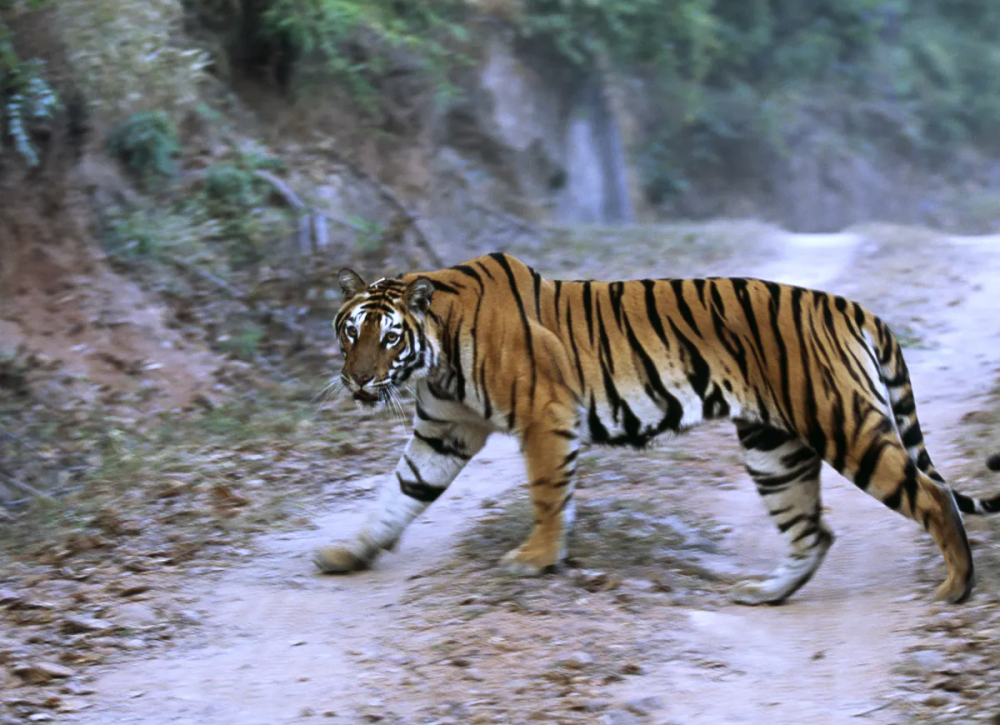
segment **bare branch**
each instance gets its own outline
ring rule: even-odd
[[[52,496],[29,485],[1,471],[0,472],[0,478],[5,484],[22,492],[43,500],[50,501],[55,500]]]

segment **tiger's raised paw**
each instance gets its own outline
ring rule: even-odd
[[[315,550],[313,554],[313,562],[322,573],[329,574],[344,574],[369,568],[370,563],[355,554],[346,547],[324,547]]]

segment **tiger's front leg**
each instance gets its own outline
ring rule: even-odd
[[[579,441],[574,425],[532,425],[522,435],[524,453],[527,463],[531,499],[534,515],[534,526],[527,540],[519,547],[507,553],[503,559],[503,564],[508,571],[519,576],[537,576],[560,563],[566,557],[566,537],[573,518],[573,496]]]
[[[383,485],[377,502],[361,531],[354,540],[343,545],[316,549],[313,562],[323,573],[338,574],[369,568],[382,551],[394,548],[407,525],[443,494],[467,463],[484,445],[489,433],[488,429],[467,424],[418,418],[413,432],[391,478]]]

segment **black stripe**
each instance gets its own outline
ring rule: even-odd
[[[789,377],[788,349],[784,340],[784,334],[780,326],[781,298],[782,290],[781,286],[774,283],[765,283],[770,294],[771,302],[769,306],[771,330],[778,347],[778,358],[780,378],[781,393],[784,405],[783,417],[793,424],[795,419]]]
[[[609,285],[608,290],[612,310],[619,328],[621,330],[622,322],[622,298],[624,294],[624,282],[614,282]]]
[[[435,290],[451,294],[459,295],[459,289],[439,280],[428,278]]]
[[[583,287],[582,300],[590,345],[592,348],[594,345],[594,333],[593,312],[591,304],[591,281],[582,282]]]
[[[540,300],[541,286],[542,279],[540,274],[533,269],[530,269],[533,280],[534,296],[536,315],[536,319],[541,320]]]
[[[804,514],[799,514],[786,521],[778,524],[778,528],[781,533],[785,533],[795,526],[797,524],[809,520],[808,516]]]
[[[892,411],[897,418],[908,417],[916,412],[915,399],[911,389],[902,398],[892,403]]]
[[[483,402],[484,410],[483,414],[485,419],[489,420],[492,416],[492,405],[489,393],[487,389],[485,377],[486,375],[486,361],[485,359],[480,363],[479,376],[479,385]]]
[[[764,354],[763,344],[760,332],[760,329],[751,297],[748,291],[748,281],[745,279],[730,279],[735,295],[744,312],[744,316],[750,329],[755,343],[759,351]]]
[[[647,318],[655,333],[662,343],[665,349],[669,352],[671,348],[669,340],[665,332],[662,322],[661,315],[657,307],[654,288],[655,282],[647,279],[642,281],[641,283],[645,291],[645,301]]]
[[[555,289],[554,298],[554,307],[557,330],[561,330],[561,320],[559,308],[559,304],[561,296],[563,282],[560,280],[555,280],[553,284]]]
[[[701,333],[695,320],[692,311],[685,298],[683,288],[684,280],[678,279],[674,279],[669,281],[675,297],[678,310],[685,321],[688,325],[699,337]],[[705,283],[701,280],[696,280],[695,283],[699,291],[699,295],[703,300],[703,286],[697,286]]]
[[[517,382],[518,378],[514,377],[512,380],[510,394],[510,409],[508,413],[507,420],[508,430],[515,430],[517,400],[516,396],[517,392]]]
[[[579,453],[579,449],[572,451],[565,456],[563,461],[560,467],[565,468],[571,466],[577,458]]]
[[[584,374],[580,354],[576,343],[575,334],[572,322],[572,304],[567,304],[567,330],[570,342],[572,352],[572,356],[576,367],[579,380],[581,385],[581,389],[585,388]]]
[[[862,458],[857,471],[854,476],[854,484],[863,491],[867,491],[873,474],[883,451],[885,444],[881,441],[870,444]]]
[[[601,421],[596,409],[596,401],[593,393],[591,393],[587,422],[592,442],[599,444],[608,442],[609,435],[607,430]]]
[[[458,441],[425,435],[414,429],[413,436],[427,445],[436,453],[440,455],[453,457],[468,461],[471,457],[465,449],[463,444]]]
[[[747,466],[748,471],[758,488],[772,488],[796,482],[800,479],[812,478],[819,469],[820,463],[817,458],[814,462],[810,462],[796,469],[779,474],[772,474]]]
[[[490,280],[495,281],[495,278],[487,266],[481,261],[477,261],[476,263],[479,268],[483,271]]]
[[[475,269],[468,265],[462,264],[451,268],[476,280],[480,288],[481,293],[484,289],[482,277]]]
[[[403,479],[401,475],[397,472],[396,474],[402,493],[421,502],[429,504],[437,500],[444,492],[444,488],[432,486],[424,482],[413,482]]]
[[[707,391],[710,377],[710,368],[696,346],[682,334],[672,320],[668,318],[672,333],[686,350],[690,369],[688,376],[689,381],[696,394],[703,400]]]
[[[597,322],[598,338],[601,354],[605,359],[611,375],[615,376],[615,367],[610,345],[610,339],[604,321],[599,297],[595,296],[597,315]]]
[[[519,312],[524,332],[529,359],[529,367],[531,374],[529,393],[529,400],[533,405],[537,380],[535,354],[531,330],[525,306],[518,287],[515,276],[506,256],[498,252],[488,255],[500,265],[505,272],[508,279],[509,285]]]
[[[636,335],[630,321],[627,316],[623,314],[623,323],[628,343],[639,359],[643,367],[649,385],[661,401],[667,404],[667,410],[673,404],[679,404],[676,398],[665,387],[656,366]]]
[[[429,415],[421,405],[417,401],[416,408],[416,413],[417,417],[421,420],[437,423],[447,423],[444,420],[435,418]]]
[[[791,440],[792,436],[785,432],[773,427],[760,425],[740,425],[737,430],[739,441],[745,449],[758,450],[766,452],[775,450]]]
[[[692,281],[694,285],[700,302],[703,307],[705,306],[705,296],[704,291],[706,280],[702,279],[696,279]]]
[[[915,447],[922,443],[924,439],[918,422],[914,422],[912,426],[902,434],[902,443],[907,449]]]

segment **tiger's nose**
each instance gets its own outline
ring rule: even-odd
[[[352,377],[354,381],[359,387],[363,387],[369,382],[373,379],[373,376],[368,374],[360,374],[354,373]]]

